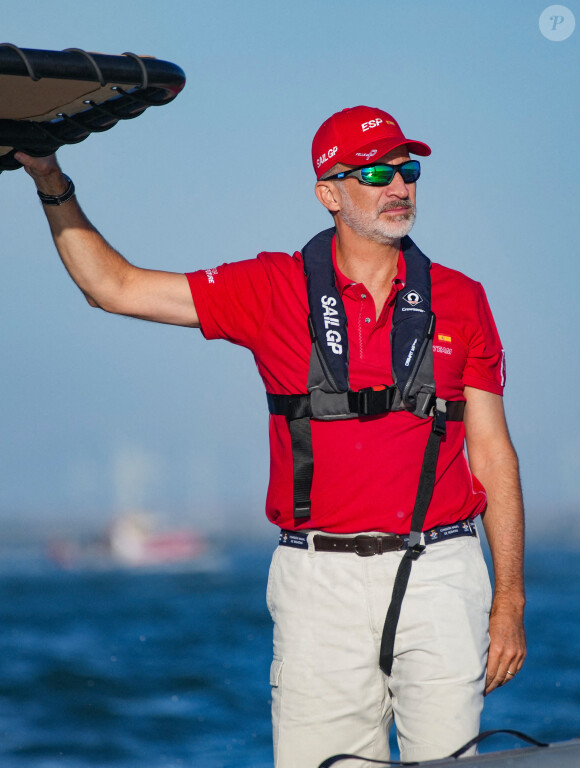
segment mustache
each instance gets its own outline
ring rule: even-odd
[[[399,200],[401,201],[396,201],[384,205],[379,209],[379,213],[395,209],[406,208],[414,213],[416,209],[414,204],[409,200]]]

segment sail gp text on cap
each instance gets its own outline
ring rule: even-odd
[[[321,155],[316,161],[317,169],[324,163],[326,163],[333,158],[338,150],[338,146],[334,146]]]
[[[393,116],[377,108],[364,106],[343,109],[328,118],[319,128],[312,142],[312,161],[318,180],[337,163],[359,166],[373,158],[379,158],[396,147],[406,147],[409,152],[423,156],[428,156],[432,152],[426,143],[407,139]]]

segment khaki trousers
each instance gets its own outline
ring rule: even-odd
[[[267,601],[274,624],[274,657],[271,668],[273,735],[276,768],[317,768],[326,757],[345,752],[383,761],[389,758],[388,735],[394,718],[402,761],[420,761],[446,757],[478,733],[483,701],[491,594],[490,581],[478,538],[465,537],[429,544],[413,566],[398,626],[391,677],[385,676],[378,666],[381,635],[396,573],[403,551],[362,558],[353,553],[314,552],[311,532],[308,551],[279,546],[274,553],[269,575]],[[340,768],[360,768],[364,762],[341,761]]]

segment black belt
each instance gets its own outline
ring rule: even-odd
[[[316,533],[313,537],[314,551],[346,553],[351,552],[363,557],[407,549],[409,537],[404,535],[390,534],[375,535],[363,534],[352,536],[334,536],[323,533]],[[458,537],[467,536],[473,537],[477,535],[475,521],[470,519],[453,524],[435,527],[424,532],[424,537],[426,545]],[[308,533],[301,531],[291,531],[282,529],[280,533],[279,545],[302,549],[308,549]]]

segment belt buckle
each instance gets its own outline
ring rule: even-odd
[[[377,537],[365,535],[359,535],[354,537],[353,549],[356,554],[361,557],[367,557],[382,553],[382,542]],[[374,551],[362,550],[359,549],[359,544],[363,545],[363,542],[369,544],[374,541]]]

